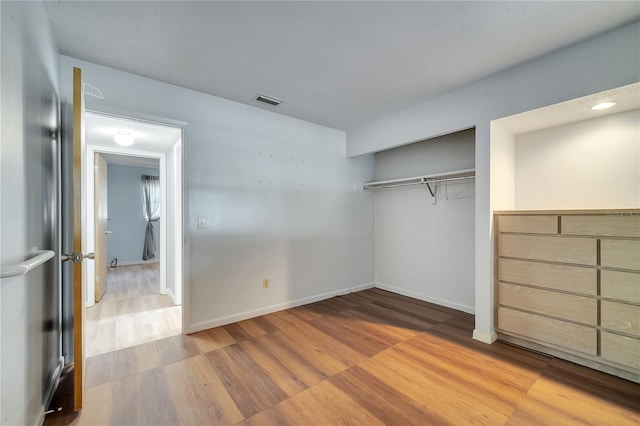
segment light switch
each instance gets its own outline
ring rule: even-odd
[[[198,217],[198,229],[205,229],[206,227],[206,217]]]

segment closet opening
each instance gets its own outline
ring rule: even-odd
[[[471,128],[445,135],[400,146],[375,153],[374,180],[364,184],[362,189],[374,192],[375,224],[375,287],[472,314],[475,313],[475,130]]]

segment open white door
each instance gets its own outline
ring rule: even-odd
[[[108,228],[107,182],[107,163],[103,156],[99,153],[95,153],[94,180],[94,201],[95,231],[95,303],[99,302],[106,292],[107,286],[107,239],[110,232]]]

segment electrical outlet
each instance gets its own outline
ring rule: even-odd
[[[265,278],[263,280],[263,288],[269,288],[269,279]]]

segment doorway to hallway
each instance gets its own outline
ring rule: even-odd
[[[88,245],[96,250],[96,266],[87,273],[86,354],[89,357],[182,333],[182,196],[181,192],[182,134],[181,128],[136,120],[92,111],[86,113],[87,169],[87,227]],[[118,145],[118,135],[126,135],[127,146]]]

